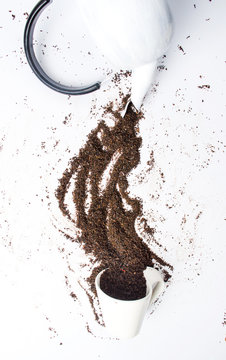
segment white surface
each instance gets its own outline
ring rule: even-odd
[[[225,152],[226,78],[225,19],[226,3],[221,0],[207,1],[169,0],[175,22],[175,34],[165,62],[167,69],[158,73],[156,81],[160,84],[149,95],[144,103],[145,119],[141,121],[140,132],[143,138],[141,153],[142,162],[130,177],[131,193],[142,198],[149,225],[156,227],[156,239],[167,249],[163,255],[174,267],[173,279],[155,312],[145,321],[139,337],[121,342],[108,339],[102,329],[95,324],[86,296],[81,293],[80,303],[75,303],[69,295],[77,286],[78,274],[68,271],[69,264],[75,271],[81,261],[86,262],[79,250],[66,241],[55,228],[60,226],[61,218],[54,201],[54,191],[57,186],[57,180],[65,169],[70,157],[76,154],[101,116],[100,105],[105,105],[108,100],[117,97],[119,90],[109,82],[97,93],[85,97],[69,99],[46,88],[34,76],[26,62],[22,47],[23,32],[26,19],[25,12],[29,12],[35,4],[32,0],[10,1],[0,4],[0,30],[1,108],[0,159],[1,167],[0,184],[1,204],[0,280],[1,286],[0,309],[0,354],[2,359],[60,359],[71,360],[77,358],[107,359],[142,358],[205,360],[222,360],[226,358],[226,327],[222,324],[226,311],[225,221],[226,217],[225,202]],[[61,32],[60,19],[65,19],[63,11],[71,12],[62,1],[57,0],[51,5],[59,16],[54,22],[49,14],[49,22],[42,21],[43,32],[37,35],[39,43],[46,34],[44,26],[49,27],[48,45],[43,60],[57,78],[61,77],[68,82],[84,81],[107,74],[109,66],[93,46],[92,56],[87,56],[87,50],[91,45],[86,34],[79,34],[74,23],[76,40],[74,47],[69,49],[56,30]],[[155,166],[148,174],[145,170],[150,151],[154,152]],[[86,321],[97,338],[91,335],[85,330]],[[75,67],[79,75],[72,77],[70,71]],[[197,87],[209,83],[210,89],[201,89]],[[77,51],[74,62],[70,59],[73,51]],[[71,288],[64,283],[67,275]],[[56,29],[50,35],[53,23]],[[68,125],[62,123],[68,116]],[[87,68],[87,60],[91,65]],[[161,253],[156,245],[156,251]]]

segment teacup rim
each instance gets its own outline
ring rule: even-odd
[[[105,268],[97,274],[95,281],[96,290],[100,291],[105,296],[110,299],[115,301],[122,302],[137,302],[146,300],[146,299],[152,295],[152,287],[150,287],[149,283],[144,275],[146,281],[147,293],[145,296],[139,299],[129,300],[124,300],[112,297],[107,294],[100,288],[100,283],[99,285],[98,280],[100,280],[100,277],[104,271],[105,271],[109,268]]]

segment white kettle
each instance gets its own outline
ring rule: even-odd
[[[131,101],[138,110],[143,102],[143,99],[153,80],[156,67],[157,61],[167,49],[172,35],[173,26],[172,17],[168,6],[166,0],[76,0],[86,23],[96,43],[104,55],[110,60],[117,70],[121,69],[126,70],[132,70],[132,82]],[[100,82],[84,87],[71,87],[54,80],[47,75],[36,57],[33,45],[34,41],[33,36],[36,23],[39,16],[42,12],[54,0],[40,0],[31,12],[26,23],[24,34],[24,46],[25,52],[28,62],[36,76],[47,86],[56,91],[69,95],[80,95],[89,93],[100,88]]]
[[[132,70],[132,84],[131,101],[138,110],[143,102],[143,99],[152,82],[156,68],[157,61],[164,53],[168,48],[172,34],[173,28],[173,23],[171,14],[168,6],[166,0],[77,0],[85,21],[97,45],[105,56],[110,60],[115,67],[115,69]]]

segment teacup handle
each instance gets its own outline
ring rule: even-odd
[[[53,0],[40,0],[31,12],[27,20],[24,32],[24,48],[27,59],[30,66],[33,71],[39,79],[46,85],[52,89],[58,92],[68,95],[78,95],[87,94],[94,91],[99,89],[101,84],[100,82],[95,82],[97,83],[84,87],[73,87],[61,84],[48,76],[43,69],[37,59],[34,49],[34,45],[33,36],[36,24],[39,17],[42,12],[49,4],[53,2]]]
[[[144,275],[151,288],[153,289],[152,294],[150,301],[150,304],[152,304],[159,296],[165,289],[165,284],[160,272],[153,268],[149,267],[147,267],[144,271]]]

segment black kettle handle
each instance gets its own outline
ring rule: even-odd
[[[53,0],[40,0],[37,4],[33,9],[30,14],[27,20],[24,32],[24,47],[26,56],[29,64],[31,68],[38,78],[46,85],[52,89],[58,92],[69,95],[78,95],[87,94],[96,90],[100,89],[100,81],[94,84],[86,87],[76,87],[66,86],[59,83],[50,78],[45,72],[40,65],[35,55],[33,44],[33,36],[36,23],[41,13]]]

